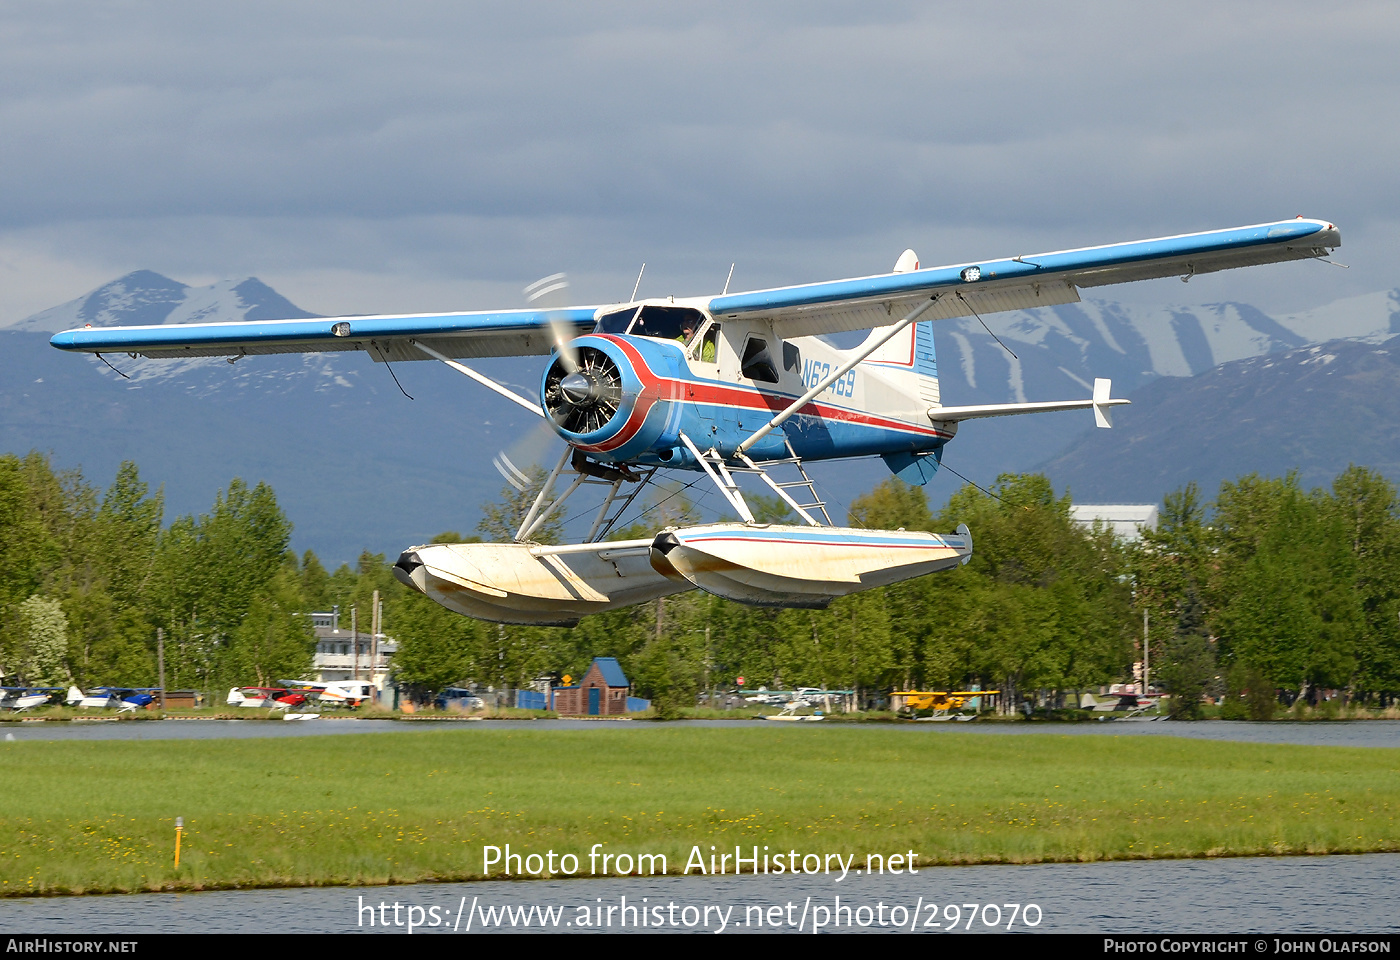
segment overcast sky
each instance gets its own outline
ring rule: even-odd
[[[150,268],[191,284],[255,274],[310,311],[347,313],[517,306],[529,280],[563,269],[583,303],[626,298],[642,261],[648,264],[640,295],[717,293],[733,260],[735,290],[884,271],[911,245],[926,266],[1259,222],[1305,214],[1337,222],[1349,271],[1306,262],[1095,292],[1161,303],[1243,299],[1282,314],[1346,295],[1400,286],[1400,7],[1392,3],[818,3],[475,3],[239,2],[8,2],[0,11],[0,324],[74,297],[131,269]]]

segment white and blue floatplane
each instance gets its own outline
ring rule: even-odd
[[[432,544],[405,549],[394,568],[399,580],[461,614],[506,623],[573,624],[582,616],[697,588],[747,604],[819,608],[837,597],[956,566],[969,560],[973,544],[965,526],[946,534],[845,528],[834,525],[803,464],[823,460],[879,455],[895,475],[912,484],[926,484],[938,470],[943,449],[965,420],[1070,409],[1091,410],[1099,427],[1111,426],[1110,382],[1096,379],[1090,398],[965,406],[943,404],[933,346],[936,320],[1078,302],[1079,288],[1324,257],[1341,243],[1338,229],[1324,220],[1297,219],[1133,242],[925,268],[908,249],[888,274],[731,294],[637,300],[601,306],[554,306],[568,286],[560,274],[526,288],[530,306],[522,310],[78,329],[56,334],[51,343],[61,350],[161,358],[362,350],[378,363],[431,359],[443,362],[540,417],[568,445],[509,543]],[[740,522],[664,529],[640,540],[606,541],[609,532],[661,469],[705,473]],[[585,486],[601,489],[602,501],[584,542],[561,546],[536,543],[535,536]],[[520,395],[460,360],[548,353],[537,400]],[[775,493],[801,522],[774,526],[758,523],[735,479],[743,474]],[[822,335],[870,330],[860,347],[839,350]]]

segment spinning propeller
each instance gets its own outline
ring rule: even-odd
[[[569,284],[565,273],[556,273],[530,284],[524,290],[528,305],[544,311],[552,333],[557,353],[545,379],[544,409],[560,429],[577,434],[587,434],[601,428],[616,414],[622,396],[621,377],[615,363],[602,352],[591,347],[578,348],[574,345],[575,329],[560,312],[567,304]]]
[[[592,432],[607,423],[617,411],[622,395],[620,374],[612,360],[595,348],[575,346],[576,328],[562,311],[568,305],[569,283],[565,273],[556,273],[531,283],[524,290],[527,305],[544,313],[557,352],[546,375],[543,407],[557,428],[579,434]],[[542,424],[539,429],[529,431],[507,450],[500,451],[493,460],[496,469],[511,486],[523,492],[532,480],[527,474],[529,467],[554,458],[548,452],[558,438],[556,431]]]

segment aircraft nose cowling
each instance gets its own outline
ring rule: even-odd
[[[542,405],[548,414],[556,431],[571,443],[579,439],[596,440],[607,434],[614,420],[625,419],[624,407],[629,407],[622,366],[610,352],[593,345],[576,343],[566,356],[557,354],[547,370],[542,388]]]
[[[641,338],[612,335],[591,335],[574,339],[564,355],[556,354],[547,369],[541,387],[541,403],[555,432],[576,449],[582,450],[598,461],[629,462],[657,448],[675,446],[675,438],[666,439],[669,400],[674,399],[666,387],[674,378],[655,374],[652,368],[664,364],[663,345]]]

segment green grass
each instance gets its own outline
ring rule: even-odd
[[[640,724],[593,730],[504,729],[487,724],[434,724],[395,733],[247,740],[0,742],[0,891],[5,895],[289,885],[396,883],[481,876],[483,845],[511,843],[512,851],[574,853],[584,860],[593,842],[614,853],[662,853],[679,873],[692,846],[854,854],[917,852],[921,864],[1400,851],[1400,750],[1248,744],[1134,736],[990,735],[920,727],[691,728]],[[172,867],[175,816],[185,821],[181,868]]]

